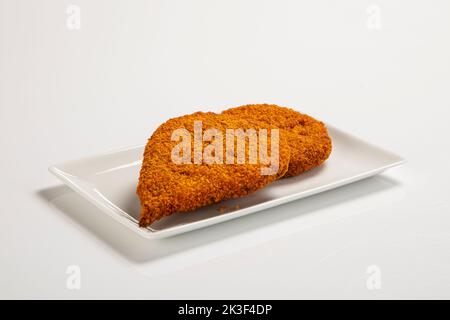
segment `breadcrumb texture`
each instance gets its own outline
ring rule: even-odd
[[[271,104],[255,104],[251,105],[246,105],[226,110],[223,114],[236,116],[242,119],[261,122],[267,126],[275,126],[283,130],[283,135],[287,138],[291,151],[289,167],[287,172],[283,177],[290,177],[295,176],[320,165],[328,158],[332,150],[332,142],[325,125],[320,121],[292,109]]]
[[[204,206],[220,202],[224,200],[243,196],[262,188],[285,174],[289,168],[290,152],[291,148],[288,143],[286,130],[280,130],[279,151],[279,168],[276,175],[261,175],[261,163],[253,164],[225,164],[191,164],[176,164],[172,162],[171,156],[172,148],[180,142],[171,140],[173,131],[180,128],[186,128],[194,137],[194,121],[202,121],[203,131],[209,128],[215,128],[223,132],[227,129],[255,129],[262,128],[267,129],[278,128],[278,122],[259,121],[263,118],[262,110],[259,110],[256,118],[250,118],[250,114],[252,107],[247,110],[241,109],[228,113],[218,114],[210,112],[206,113],[200,112],[168,120],[153,133],[146,146],[137,189],[137,193],[141,202],[140,226],[145,227],[162,218],[177,212],[189,212]],[[242,119],[234,113],[249,115]],[[246,143],[246,152],[248,155],[248,143]],[[270,134],[268,141],[270,148]],[[192,142],[192,155],[194,155]],[[280,115],[280,120],[285,118]]]

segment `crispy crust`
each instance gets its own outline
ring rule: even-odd
[[[186,212],[195,210],[201,207],[219,202],[223,200],[244,196],[261,188],[284,175],[289,168],[290,150],[284,131],[280,130],[279,153],[279,169],[277,175],[261,175],[261,164],[200,164],[176,164],[172,162],[171,157],[172,148],[179,142],[171,141],[171,136],[174,130],[185,127],[193,136],[193,127],[194,121],[202,121],[204,130],[211,128],[215,128],[225,132],[226,129],[255,129],[262,128],[267,129],[276,128],[277,126],[268,126],[267,123],[252,119],[241,119],[233,115],[197,112],[193,114],[172,119],[163,124],[157,129],[149,140],[145,149],[143,162],[137,189],[137,193],[141,201],[140,227],[145,227],[162,218],[176,212]]]
[[[298,112],[292,109],[275,105],[263,104],[256,104],[252,105],[246,105],[226,110],[223,114],[233,115],[243,119],[249,119],[263,123],[267,126],[276,126],[283,130],[291,149],[291,154],[289,168],[284,177],[288,177],[295,176],[320,165],[329,157],[332,149],[332,143],[325,125],[321,122],[307,115]]]

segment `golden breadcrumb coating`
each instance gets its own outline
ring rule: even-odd
[[[187,212],[228,199],[244,196],[265,186],[285,174],[288,169],[290,156],[290,149],[284,131],[280,130],[279,145],[279,166],[277,174],[271,175],[261,175],[261,163],[253,164],[226,164],[224,159],[224,164],[177,164],[172,161],[171,155],[173,148],[180,142],[170,140],[175,129],[184,128],[194,136],[194,121],[202,121],[203,132],[209,128],[215,128],[224,132],[228,129],[273,129],[278,127],[275,122],[270,126],[265,122],[252,119],[242,119],[231,114],[221,114],[197,112],[193,114],[180,117],[169,120],[163,124],[153,133],[146,146],[137,191],[141,203],[140,226],[145,227],[162,218],[176,212]],[[271,143],[269,132],[268,137],[269,151]],[[248,143],[246,143],[246,155],[248,156]],[[203,143],[204,147],[210,143]],[[238,155],[235,151],[235,160]]]
[[[252,105],[246,105],[226,110],[222,114],[234,115],[242,119],[261,122],[268,126],[275,126],[283,130],[291,149],[289,168],[284,177],[295,176],[320,165],[329,157],[332,149],[332,142],[328,134],[326,126],[321,122],[307,115],[298,112],[292,109],[275,105],[263,104],[256,104]]]

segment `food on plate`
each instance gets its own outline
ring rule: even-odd
[[[254,104],[252,105],[246,105],[229,109],[223,112],[223,114],[233,115],[243,119],[247,119],[263,123],[267,126],[274,126],[281,129],[288,140],[291,151],[290,161],[288,170],[284,177],[288,177],[295,176],[320,165],[329,157],[332,149],[332,142],[325,125],[321,122],[305,114],[303,114],[292,109],[269,104]]]
[[[332,148],[332,142],[325,125],[320,121],[289,108],[266,104],[253,104],[228,109],[219,114],[211,112],[200,112],[171,119],[164,123],[153,133],[146,146],[137,189],[137,193],[141,201],[140,226],[146,227],[163,217],[179,212],[189,212],[204,206],[247,195],[264,187],[277,179],[295,176],[320,165],[329,158]]]
[[[228,199],[244,196],[264,187],[284,175],[288,169],[291,150],[284,132],[277,129],[276,123],[270,124],[254,119],[243,118],[227,113],[221,114],[199,112],[168,120],[153,133],[146,146],[137,189],[137,194],[141,201],[140,226],[146,227],[165,216],[178,212],[187,212]],[[260,150],[267,150],[266,155],[261,155]]]

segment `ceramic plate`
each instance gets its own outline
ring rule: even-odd
[[[49,167],[49,170],[66,184],[111,217],[146,238],[163,238],[205,227],[256,212],[348,184],[380,173],[389,168],[402,164],[404,160],[399,156],[363,141],[338,129],[328,126],[333,142],[333,152],[325,164],[297,177],[280,180],[248,196],[223,202],[219,204],[206,207],[190,213],[180,213],[161,219],[147,228],[139,228],[138,223],[140,204],[135,192],[142,160],[144,146],[130,148],[106,154],[70,161]],[[298,205],[303,205],[299,200]]]

